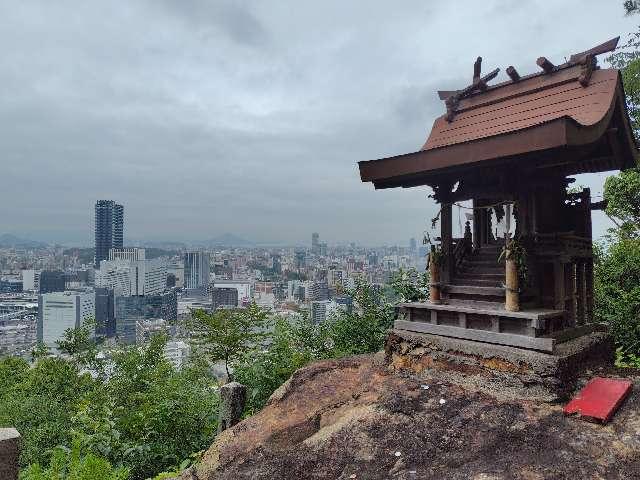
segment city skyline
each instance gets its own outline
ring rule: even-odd
[[[503,68],[497,81],[506,78],[504,68],[513,63],[523,74],[537,70],[535,59],[542,54],[557,62],[593,43],[558,26],[570,21],[602,40],[634,31],[634,21],[603,1],[575,2],[522,2],[511,8],[496,0],[469,8],[459,4],[433,5],[416,1],[397,5],[391,18],[385,3],[304,5],[293,9],[280,5],[193,1],[178,8],[169,3],[143,2],[118,8],[31,2],[0,8],[5,23],[0,38],[11,47],[0,67],[5,93],[2,99],[3,188],[0,197],[1,232],[72,245],[92,245],[88,207],[98,198],[111,198],[127,206],[128,241],[160,240],[175,241],[205,240],[228,232],[259,243],[306,244],[310,232],[319,231],[328,243],[403,244],[411,237],[418,238],[438,211],[425,189],[376,192],[359,181],[356,162],[419,149],[434,119],[445,111],[434,90],[460,88],[469,83],[474,57],[482,55],[486,66]],[[600,193],[604,175],[584,182]],[[604,232],[603,216],[594,218],[595,236]],[[451,18],[455,18],[460,38],[450,36]],[[447,39],[446,58],[437,46]],[[518,35],[501,28],[509,23]]]

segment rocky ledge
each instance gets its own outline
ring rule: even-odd
[[[382,354],[315,363],[300,370],[276,392],[262,411],[221,434],[205,455],[200,466],[182,474],[183,480],[244,479],[469,479],[482,480],[515,479],[640,479],[640,375],[634,372],[635,390],[609,425],[603,426],[563,415],[561,406],[529,399],[483,392],[460,383],[445,382],[434,377],[393,373]],[[630,373],[611,370],[597,374],[629,377]]]

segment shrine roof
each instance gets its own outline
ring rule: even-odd
[[[556,67],[542,57],[537,62],[544,71],[521,78],[512,66],[507,70],[512,80],[489,87],[479,75],[481,58],[477,61],[473,84],[462,91],[440,93],[442,99],[446,99],[447,113],[436,119],[425,143],[417,152],[376,160],[358,162],[362,181],[372,181],[376,188],[429,184],[439,175],[453,169],[469,169],[492,160],[513,159],[535,152],[566,151],[590,145],[594,146],[604,141],[611,152],[606,161],[591,162],[589,169],[583,161],[590,158],[590,150],[583,148],[570,174],[586,171],[600,171],[629,168],[636,165],[637,151],[626,109],[620,72],[615,69],[597,69],[594,55],[577,54],[567,63]],[[495,70],[484,78],[492,78],[498,74]]]

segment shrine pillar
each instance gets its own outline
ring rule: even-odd
[[[473,233],[472,237],[473,241],[473,250],[479,250],[481,246],[482,224],[481,211],[478,207],[478,202],[474,198],[472,202],[473,212]]]
[[[587,320],[587,297],[586,274],[586,263],[584,260],[580,260],[576,266],[577,301],[577,312],[576,325],[583,325]]]
[[[594,284],[593,263],[593,259],[591,258],[585,262],[585,278],[586,300],[585,323],[589,323],[593,321],[594,296]]]
[[[553,265],[554,269],[554,308],[557,310],[565,310],[566,305],[565,280],[565,264],[562,260],[558,259]]]
[[[448,201],[443,201],[441,205],[441,214],[440,218],[441,228],[441,249],[442,253],[441,280],[444,283],[449,283],[451,279],[453,266],[452,251],[452,204]]]
[[[505,257],[505,281],[506,285],[505,298],[505,310],[514,312],[520,310],[519,293],[519,280],[517,264],[515,258],[512,258],[512,251],[507,248]]]

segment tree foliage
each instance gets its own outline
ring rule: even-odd
[[[21,464],[25,466],[30,463],[47,464],[53,447],[60,445],[70,445],[71,437],[70,423],[73,416],[79,407],[83,399],[95,386],[94,380],[87,374],[81,374],[77,365],[59,358],[40,358],[31,369],[26,362],[9,357],[0,361],[0,427],[14,427],[22,434]]]
[[[391,285],[394,290],[399,296],[398,300],[402,302],[425,301],[429,295],[428,287],[430,280],[428,271],[420,273],[415,269],[409,269],[407,270],[401,269],[394,274],[391,280]]]
[[[224,361],[227,377],[231,378],[230,363],[247,352],[260,346],[266,336],[269,325],[269,315],[265,310],[253,303],[243,309],[219,309],[213,312],[208,312],[202,309],[192,310],[192,320],[191,324],[194,335],[195,341],[212,361],[220,360]]]
[[[596,321],[608,323],[615,340],[622,354],[636,355],[640,354],[640,239],[634,238],[614,238],[613,242],[604,248],[598,248],[595,265],[595,284],[594,288],[595,302],[595,309],[594,314]]]
[[[44,467],[37,463],[31,464],[20,476],[20,480],[101,480],[127,480],[129,476],[129,470],[123,467],[115,468],[106,460],[91,454],[82,455],[79,442],[75,441],[70,449],[63,447],[55,447],[49,465]]]
[[[132,347],[114,352],[109,377],[101,378],[82,373],[82,367],[75,357],[70,359],[40,357],[31,368],[24,360],[8,357],[0,360],[0,426],[16,427],[23,437],[21,463],[24,468],[31,464],[29,480],[43,478],[84,478],[80,476],[46,476],[62,466],[70,472],[78,465],[85,471],[88,467],[108,470],[107,465],[112,465],[119,476],[125,466],[131,480],[149,478],[159,472],[179,465],[193,453],[208,447],[214,438],[217,427],[217,382],[210,373],[206,363],[196,358],[177,372],[163,357],[164,338],[154,337],[148,346]],[[87,349],[71,347],[66,353],[86,355]],[[69,334],[70,345],[85,344]],[[69,457],[62,454],[77,447],[79,453]],[[118,476],[110,477],[105,475],[87,478],[128,478]]]
[[[604,197],[607,202],[606,213],[616,223],[616,228],[610,229],[607,242],[595,247],[595,283],[594,287],[595,305],[594,316],[596,321],[608,323],[618,347],[618,366],[634,364],[640,354],[640,172],[637,168],[624,171],[605,180]],[[627,102],[627,107],[634,131],[637,138],[640,128],[640,30],[630,36],[629,41],[608,58],[613,67],[621,69]],[[638,9],[638,1],[626,1],[624,5],[627,13],[636,13]]]
[[[207,447],[213,440],[217,427],[217,383],[209,373],[206,365],[196,359],[178,372],[163,357],[165,338],[155,335],[148,346],[131,348],[114,354],[114,367],[109,380],[87,395],[73,419],[74,430],[78,433],[83,449],[107,459],[115,465],[124,465],[129,468],[133,479],[147,478],[163,470],[178,465],[191,454]]]
[[[614,176],[608,177],[605,182],[604,198],[607,200],[606,213],[616,221],[618,228],[617,234],[624,237],[633,238],[640,237],[640,170],[636,169],[631,169]]]
[[[358,280],[354,289],[347,292],[354,299],[354,307],[352,311],[339,311],[321,324],[314,324],[305,316],[295,316],[291,318],[277,318],[267,346],[247,351],[233,363],[235,376],[238,381],[248,386],[249,391],[247,410],[250,414],[263,407],[270,395],[298,369],[315,360],[340,357],[357,354],[377,352],[382,348],[387,330],[391,327],[394,316],[394,307],[380,295],[378,288]]]

